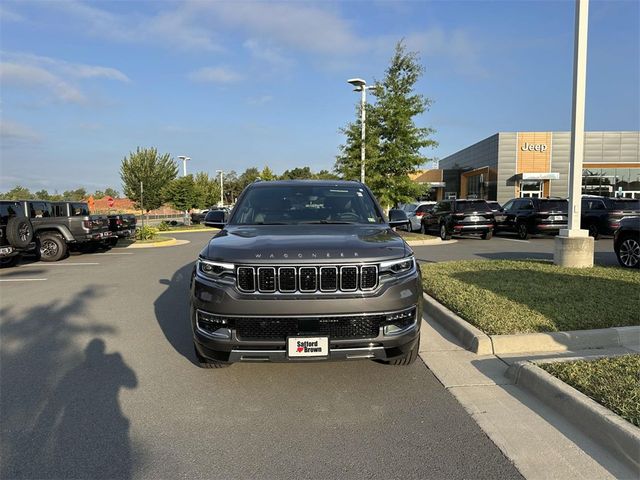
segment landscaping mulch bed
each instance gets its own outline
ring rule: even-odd
[[[421,266],[425,292],[467,321],[490,335],[563,331],[640,325],[640,272],[614,267],[596,267],[584,269],[561,268],[547,262],[533,261],[487,260],[470,260],[425,264]]]
[[[640,428],[640,355],[635,354],[587,361],[557,362],[538,365],[543,369],[591,398]]]

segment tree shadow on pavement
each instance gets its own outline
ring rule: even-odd
[[[2,338],[0,387],[1,452],[2,460],[0,478],[130,478],[133,462],[129,438],[129,423],[121,411],[118,396],[121,387],[132,388],[137,386],[136,374],[126,364],[119,353],[105,353],[106,343],[100,336],[116,333],[114,327],[91,320],[86,303],[100,294],[98,287],[87,287],[74,295],[73,300],[67,303],[56,301],[21,310],[15,305],[4,307],[0,312],[0,333]]]
[[[196,361],[193,346],[193,338],[189,315],[189,299],[190,281],[194,263],[192,262],[178,269],[170,279],[161,279],[160,283],[168,287],[154,303],[155,314],[159,325],[166,338],[175,350],[195,365]]]

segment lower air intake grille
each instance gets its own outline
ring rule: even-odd
[[[255,339],[285,340],[287,336],[306,335],[318,335],[327,336],[334,339],[374,338],[378,336],[380,326],[384,324],[386,317],[382,315],[373,315],[369,316],[337,317],[299,318],[235,318],[236,331],[238,338],[242,340]]]

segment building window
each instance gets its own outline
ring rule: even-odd
[[[582,182],[582,194],[598,195],[608,197],[640,198],[640,168],[612,168],[610,169],[583,169]]]

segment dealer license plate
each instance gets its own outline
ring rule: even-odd
[[[552,216],[552,220],[564,220],[564,216],[560,215],[555,215],[557,216]]]
[[[288,356],[292,358],[315,357],[326,357],[329,353],[329,344],[328,337],[288,337],[287,342],[287,350]]]
[[[467,221],[476,222],[480,221],[480,217],[478,216],[469,216]]]

